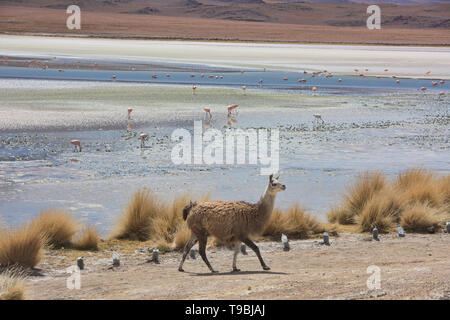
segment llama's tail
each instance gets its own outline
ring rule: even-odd
[[[188,215],[193,207],[198,204],[196,203],[198,202],[194,202],[190,201],[190,203],[186,206],[184,207],[183,212],[183,219],[186,220]]]

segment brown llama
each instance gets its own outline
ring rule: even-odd
[[[233,272],[241,271],[236,266],[236,259],[240,249],[240,243],[243,242],[255,252],[264,270],[271,270],[265,263],[256,244],[249,237],[249,236],[262,234],[273,210],[275,199],[278,192],[286,189],[286,186],[278,182],[278,177],[274,179],[272,174],[269,178],[269,183],[264,193],[259,202],[253,204],[245,202],[230,202],[216,201],[196,203],[191,203],[183,209],[183,219],[186,220],[192,234],[184,249],[183,255],[179,267],[179,271],[184,271],[182,267],[187,255],[196,242],[199,241],[199,253],[205,263],[213,273],[217,272],[212,267],[207,259],[205,250],[208,236],[213,236],[226,245],[230,245],[234,246],[233,266]]]

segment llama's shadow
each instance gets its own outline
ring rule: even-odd
[[[192,276],[212,276],[231,275],[243,275],[262,274],[273,274],[282,275],[286,275],[289,273],[282,272],[268,271],[260,270],[262,271],[257,270],[259,271],[243,271],[235,272],[231,271],[227,272],[223,272],[211,273],[212,272],[203,273],[187,272]]]

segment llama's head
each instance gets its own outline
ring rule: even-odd
[[[279,175],[275,178],[272,175],[269,176],[269,181],[268,190],[272,193],[276,193],[282,191],[286,190],[286,186],[278,181]]]

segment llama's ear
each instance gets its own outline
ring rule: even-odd
[[[269,181],[272,182],[273,180],[273,175],[272,173],[269,177]]]
[[[280,176],[280,175],[279,173],[275,179],[278,180]]]

